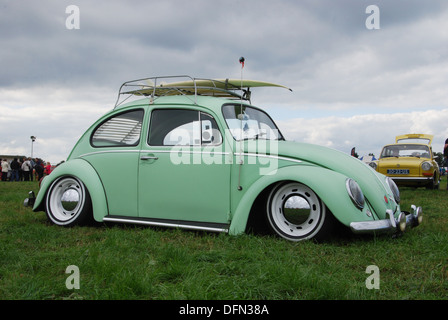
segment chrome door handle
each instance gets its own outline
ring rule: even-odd
[[[158,160],[158,157],[154,156],[141,156],[140,159],[143,160]]]

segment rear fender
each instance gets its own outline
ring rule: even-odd
[[[45,211],[45,201],[46,195],[52,183],[59,178],[66,176],[71,176],[76,177],[82,181],[86,187],[88,191],[92,201],[93,214],[96,221],[103,221],[103,217],[108,214],[108,207],[104,189],[101,181],[96,171],[87,161],[80,159],[75,159],[64,163],[55,168],[50,175],[46,176],[42,181],[39,191],[34,204],[33,211]]]

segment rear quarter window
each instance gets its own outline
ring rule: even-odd
[[[91,137],[91,145],[94,147],[113,147],[134,146],[139,145],[142,126],[144,111],[140,109],[126,112],[115,115],[100,124],[94,131]]]

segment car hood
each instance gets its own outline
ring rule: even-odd
[[[376,172],[370,167],[358,159],[340,151],[330,148],[322,146],[311,144],[286,141],[280,141],[278,145],[278,156],[302,160],[341,173],[355,180],[360,184],[364,180],[371,182],[371,179],[378,180]]]

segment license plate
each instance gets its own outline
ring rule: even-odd
[[[409,173],[409,169],[388,169],[387,172],[387,174],[396,175],[408,175]]]

